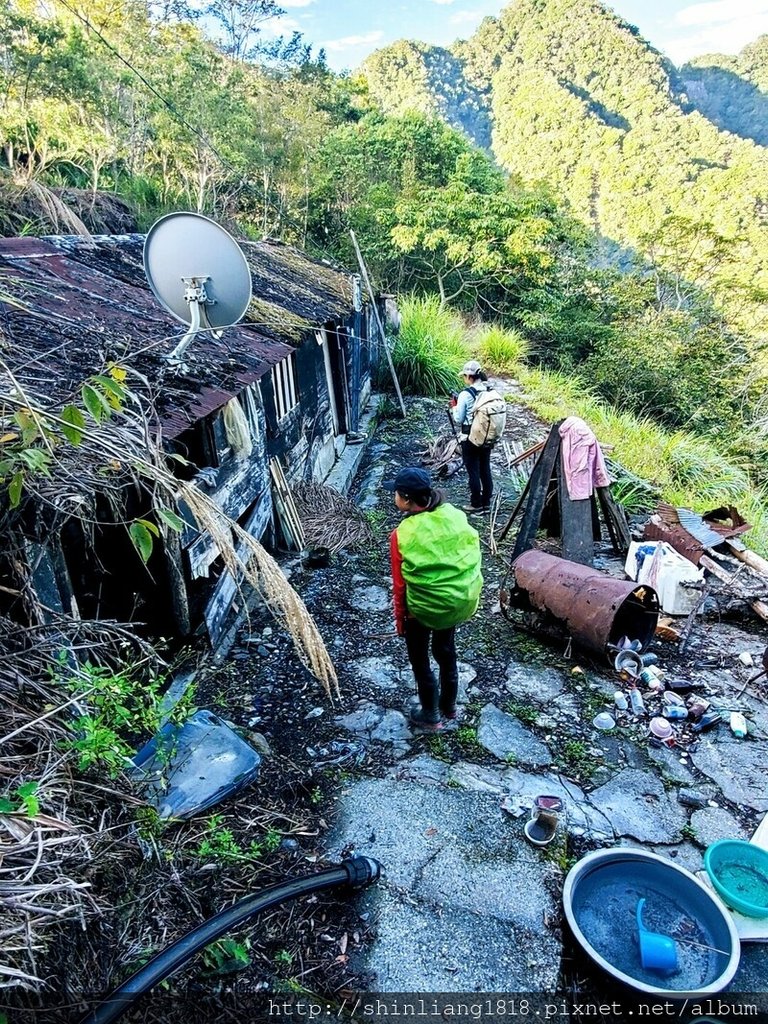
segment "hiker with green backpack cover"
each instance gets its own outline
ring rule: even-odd
[[[404,514],[402,522],[391,534],[390,547],[396,632],[405,638],[409,660],[415,677],[419,701],[410,711],[410,724],[424,731],[436,731],[443,727],[442,719],[451,720],[457,717],[458,670],[455,637],[456,625],[471,618],[477,610],[482,586],[481,557],[478,532],[470,526],[464,513],[443,500],[442,494],[432,488],[429,474],[418,466],[401,469],[393,481],[385,482],[382,487],[393,492],[397,509]],[[439,681],[435,677],[430,664],[430,648],[439,668]]]
[[[451,402],[452,419],[461,429],[462,458],[469,478],[470,503],[462,508],[467,513],[483,513],[489,510],[493,493],[493,482],[490,463],[492,448],[503,435],[506,418],[506,404],[502,396],[490,386],[479,362],[470,359],[464,366],[461,374],[466,386]]]

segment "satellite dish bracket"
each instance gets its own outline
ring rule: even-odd
[[[185,285],[184,298],[190,309],[190,327],[174,349],[167,357],[169,362],[178,363],[192,340],[201,329],[208,331],[212,330],[206,312],[206,306],[214,305],[216,300],[208,297],[204,282],[211,280],[209,276],[201,277],[181,278]],[[222,333],[221,331],[214,331],[215,336],[220,337]]]

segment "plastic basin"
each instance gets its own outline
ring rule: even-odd
[[[614,979],[639,991],[682,999],[723,990],[735,975],[740,960],[740,942],[731,916],[707,885],[668,859],[648,852],[625,847],[591,852],[574,865],[565,880],[563,898],[565,914],[574,936],[589,956]],[[661,978],[658,972],[643,965],[639,943],[636,911],[639,899],[643,899],[644,928],[676,940],[679,957],[677,969]]]
[[[758,918],[768,917],[768,852],[745,840],[725,839],[711,844],[706,850],[704,860],[705,867],[714,887],[725,903],[733,909],[749,917]]]

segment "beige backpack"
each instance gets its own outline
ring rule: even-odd
[[[507,407],[504,399],[498,392],[491,388],[483,391],[478,391],[470,386],[469,391],[475,398],[475,402],[468,440],[477,447],[490,447],[497,443],[503,435],[505,427]]]

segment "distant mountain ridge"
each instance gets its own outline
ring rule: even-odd
[[[515,0],[496,18],[486,18],[472,37],[447,51],[417,43],[398,42],[371,55],[362,67],[372,94],[388,113],[413,108],[434,113],[464,130],[478,145],[489,146],[501,166],[527,180],[546,180],[599,235],[646,250],[656,237],[662,245],[670,219],[694,252],[705,231],[711,248],[718,247],[718,267],[693,266],[690,270],[726,294],[735,274],[768,297],[768,150],[761,145],[768,121],[750,131],[733,109],[735,97],[750,93],[755,111],[768,101],[768,36],[746,49],[734,69],[724,66],[729,59],[692,62],[680,72],[630,25],[595,0]],[[724,83],[732,89],[730,106],[724,97]],[[751,307],[752,321],[762,313]]]

